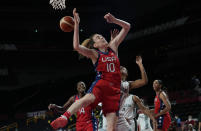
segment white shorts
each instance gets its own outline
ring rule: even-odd
[[[142,131],[153,131],[153,129],[151,128],[147,128],[149,129],[139,130]]]
[[[135,131],[135,123],[133,119],[129,120],[127,120],[123,117],[119,117],[117,122],[116,125],[116,131]]]
[[[107,131],[105,129],[101,128],[99,128],[98,131]]]

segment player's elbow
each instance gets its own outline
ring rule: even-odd
[[[147,85],[148,83],[148,79],[146,79],[148,78],[144,79],[143,83],[144,81],[144,85]]]
[[[78,46],[74,44],[73,45],[74,50],[78,50]]]
[[[148,83],[148,79],[142,79],[141,82],[141,86],[147,85]]]
[[[130,23],[127,23],[125,27],[123,28],[127,31],[129,31],[131,27]]]
[[[170,111],[171,109],[171,105],[169,105],[168,107],[167,105],[167,110]]]
[[[73,46],[74,50],[79,51],[79,45],[75,45],[75,43]]]

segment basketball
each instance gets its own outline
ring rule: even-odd
[[[74,21],[73,17],[69,16],[64,16],[60,21],[60,26],[61,30],[65,32],[69,32],[73,31],[74,27]]]

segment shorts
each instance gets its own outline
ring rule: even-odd
[[[76,122],[76,131],[97,131],[98,130],[97,127],[97,123],[95,123],[92,121],[87,121],[85,122]]]
[[[88,105],[93,107],[91,108],[95,108],[98,104],[98,103],[102,102],[102,106],[103,114],[106,116],[107,113],[111,113],[114,112],[118,113],[119,109],[120,99],[120,81],[119,84],[116,84],[106,80],[100,79],[95,81],[94,81],[91,86],[87,93],[93,93],[96,98],[94,102],[90,105]]]
[[[157,123],[158,127],[156,128],[161,129],[164,131],[167,131],[171,123],[171,119],[169,115],[162,115],[157,118]]]
[[[119,117],[117,122],[116,125],[116,131],[135,131],[135,124],[134,119],[130,119],[128,122],[124,117]]]

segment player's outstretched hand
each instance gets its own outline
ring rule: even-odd
[[[140,56],[136,56],[136,63],[139,64],[137,65],[142,64],[142,57]]]
[[[51,110],[55,109],[56,107],[56,105],[54,104],[49,104],[48,109]]]
[[[80,19],[79,15],[76,10],[76,8],[74,8],[73,11],[74,20],[75,24],[79,24],[80,23]]]
[[[104,17],[108,23],[114,23],[114,22],[116,19],[112,14],[108,13],[104,16]]]

